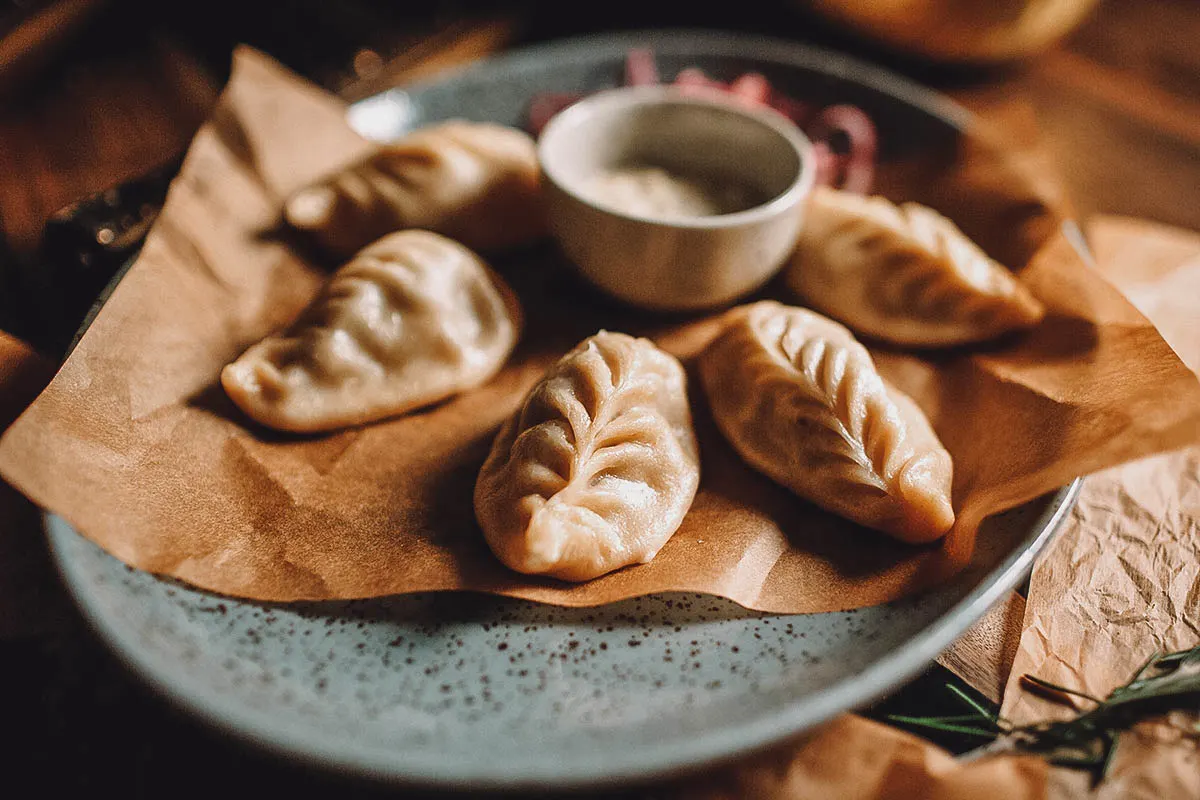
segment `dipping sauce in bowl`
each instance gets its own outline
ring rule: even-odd
[[[544,129],[537,145],[551,229],[564,252],[586,279],[604,291],[633,305],[662,310],[692,310],[727,304],[761,286],[777,272],[794,247],[815,175],[811,145],[792,121],[769,109],[749,109],[734,104],[724,94],[696,95],[668,86],[641,86],[606,91],[585,98],[553,118]]]
[[[762,204],[770,199],[754,187],[742,182],[718,180],[701,175],[687,175],[648,165],[626,165],[600,171],[587,182],[584,193],[595,202],[617,210],[641,215],[667,217],[714,216],[745,211]]]

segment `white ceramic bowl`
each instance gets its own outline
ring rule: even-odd
[[[644,86],[603,91],[578,102],[552,119],[540,135],[538,149],[551,229],[566,254],[588,280],[608,293],[631,304],[659,310],[691,310],[723,305],[758,288],[776,273],[794,247],[815,175],[811,143],[789,119],[767,108],[745,108],[717,92],[698,94],[667,86]],[[701,176],[714,182],[745,186],[767,200],[746,210],[710,216],[654,215],[618,208],[597,193],[596,176],[628,165],[648,165],[679,174]]]

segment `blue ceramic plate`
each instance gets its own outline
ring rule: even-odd
[[[77,601],[107,641],[153,686],[211,723],[254,742],[310,762],[392,781],[460,788],[562,788],[600,785],[665,776],[763,746],[879,697],[919,671],[1023,578],[1066,514],[1074,498],[1074,486],[987,521],[975,563],[953,583],[920,597],[854,612],[793,616],[759,614],[707,595],[656,595],[593,609],[561,609],[473,594],[432,594],[350,602],[267,605],[226,599],[128,569],[51,516],[46,519],[58,563]],[[450,116],[520,125],[533,92],[601,89],[619,83],[626,50],[649,44],[667,77],[683,66],[698,65],[724,79],[753,68],[795,97],[860,104],[879,122],[888,148],[946,147],[970,116],[956,105],[907,81],[833,53],[779,41],[695,33],[590,37],[516,52],[438,80],[364,101],[350,111],[352,125],[383,139]]]

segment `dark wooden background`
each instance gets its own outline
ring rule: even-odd
[[[741,0],[734,5],[682,11],[675,4],[620,0],[589,5],[555,2],[325,2],[321,0],[214,0],[204,3],[154,3],[143,0],[97,2],[74,36],[36,68],[7,76],[0,61],[0,260],[33,263],[44,222],[62,206],[141,174],[180,155],[220,89],[234,43],[248,41],[330,88],[351,96],[517,44],[591,31],[670,26],[725,28],[796,38],[855,52],[943,90],[986,118],[1010,125],[1013,102],[1028,104],[1080,215],[1116,212],[1200,230],[1200,4],[1193,0],[1104,0],[1091,18],[1060,47],[1024,64],[988,69],[941,68],[890,54],[777,1]],[[29,606],[8,613],[18,620],[0,640],[0,706],[9,742],[0,749],[0,794],[17,789],[24,774],[36,778],[41,796],[214,796],[375,797],[391,793],[285,764],[203,728],[139,685],[90,633],[61,591],[45,553],[34,547],[21,566]],[[929,688],[943,674],[935,670],[889,703],[929,703]],[[365,46],[382,57],[359,54]]]

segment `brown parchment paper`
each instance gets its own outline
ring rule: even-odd
[[[996,704],[1001,701],[1023,629],[1025,598],[1014,590],[992,608],[937,658],[938,662]],[[1003,131],[1003,152],[1018,173],[1028,179],[1031,193],[1044,198],[1052,207],[1067,207],[1065,189],[1059,180],[1049,148],[1045,147],[1034,107],[1027,100],[1012,98],[988,105],[985,118],[992,129]],[[1050,232],[1031,231],[1033,238]]]
[[[981,351],[919,356],[874,349],[882,371],[921,403],[956,462],[955,504],[961,519],[943,547],[911,548],[833,519],[744,467],[716,431],[699,396],[693,401],[703,456],[702,488],[683,526],[653,562],[579,586],[524,578],[504,570],[486,548],[473,520],[470,489],[494,431],[551,360],[601,327],[650,336],[687,361],[712,335],[712,319],[657,317],[609,304],[581,284],[547,245],[495,262],[521,295],[529,321],[520,346],[504,371],[485,387],[434,408],[375,426],[314,438],[283,437],[250,425],[226,399],[215,380],[221,367],[254,341],[289,322],[311,298],[325,274],[277,234],[277,210],[283,195],[367,147],[346,129],[338,102],[253,51],[242,49],[214,117],[198,134],[141,256],[51,385],[0,442],[0,473],[128,564],[232,595],[271,600],[361,597],[433,589],[474,589],[567,605],[596,604],[654,591],[691,590],[723,595],[754,609],[807,612],[878,604],[942,579],[969,561],[981,519],[1097,469],[1200,439],[1200,385],[1141,315],[1081,261],[1060,232],[1055,195],[983,135],[971,135],[930,157],[884,165],[881,178],[893,196],[923,199],[953,216],[986,247],[1013,264],[1050,310],[1044,326]]]
[[[1033,574],[1022,636],[1005,696],[1003,713],[1018,723],[1073,715],[1072,710],[1020,689],[1019,677],[1027,673],[1101,697],[1127,681],[1153,652],[1184,649],[1200,642],[1200,449],[1195,447],[1108,470],[1087,479],[1069,523],[1054,546],[1039,562]],[[1192,370],[1200,371],[1200,235],[1137,220],[1107,217],[1097,219],[1088,229],[1102,270],[1155,324]],[[1109,777],[1092,791],[1081,775],[1055,769],[1051,783],[1051,797],[1146,798],[1165,800],[1200,797],[1200,739],[1181,732],[1200,721],[1200,708],[1172,720],[1144,723],[1121,737]]]
[[[853,715],[843,715],[804,740],[803,745],[789,744],[765,752],[735,767],[674,787],[664,795],[687,800],[959,800],[994,798],[1006,800],[1039,800],[1046,796],[1047,762],[1033,756],[1011,756],[961,763],[946,751],[914,735]]]

